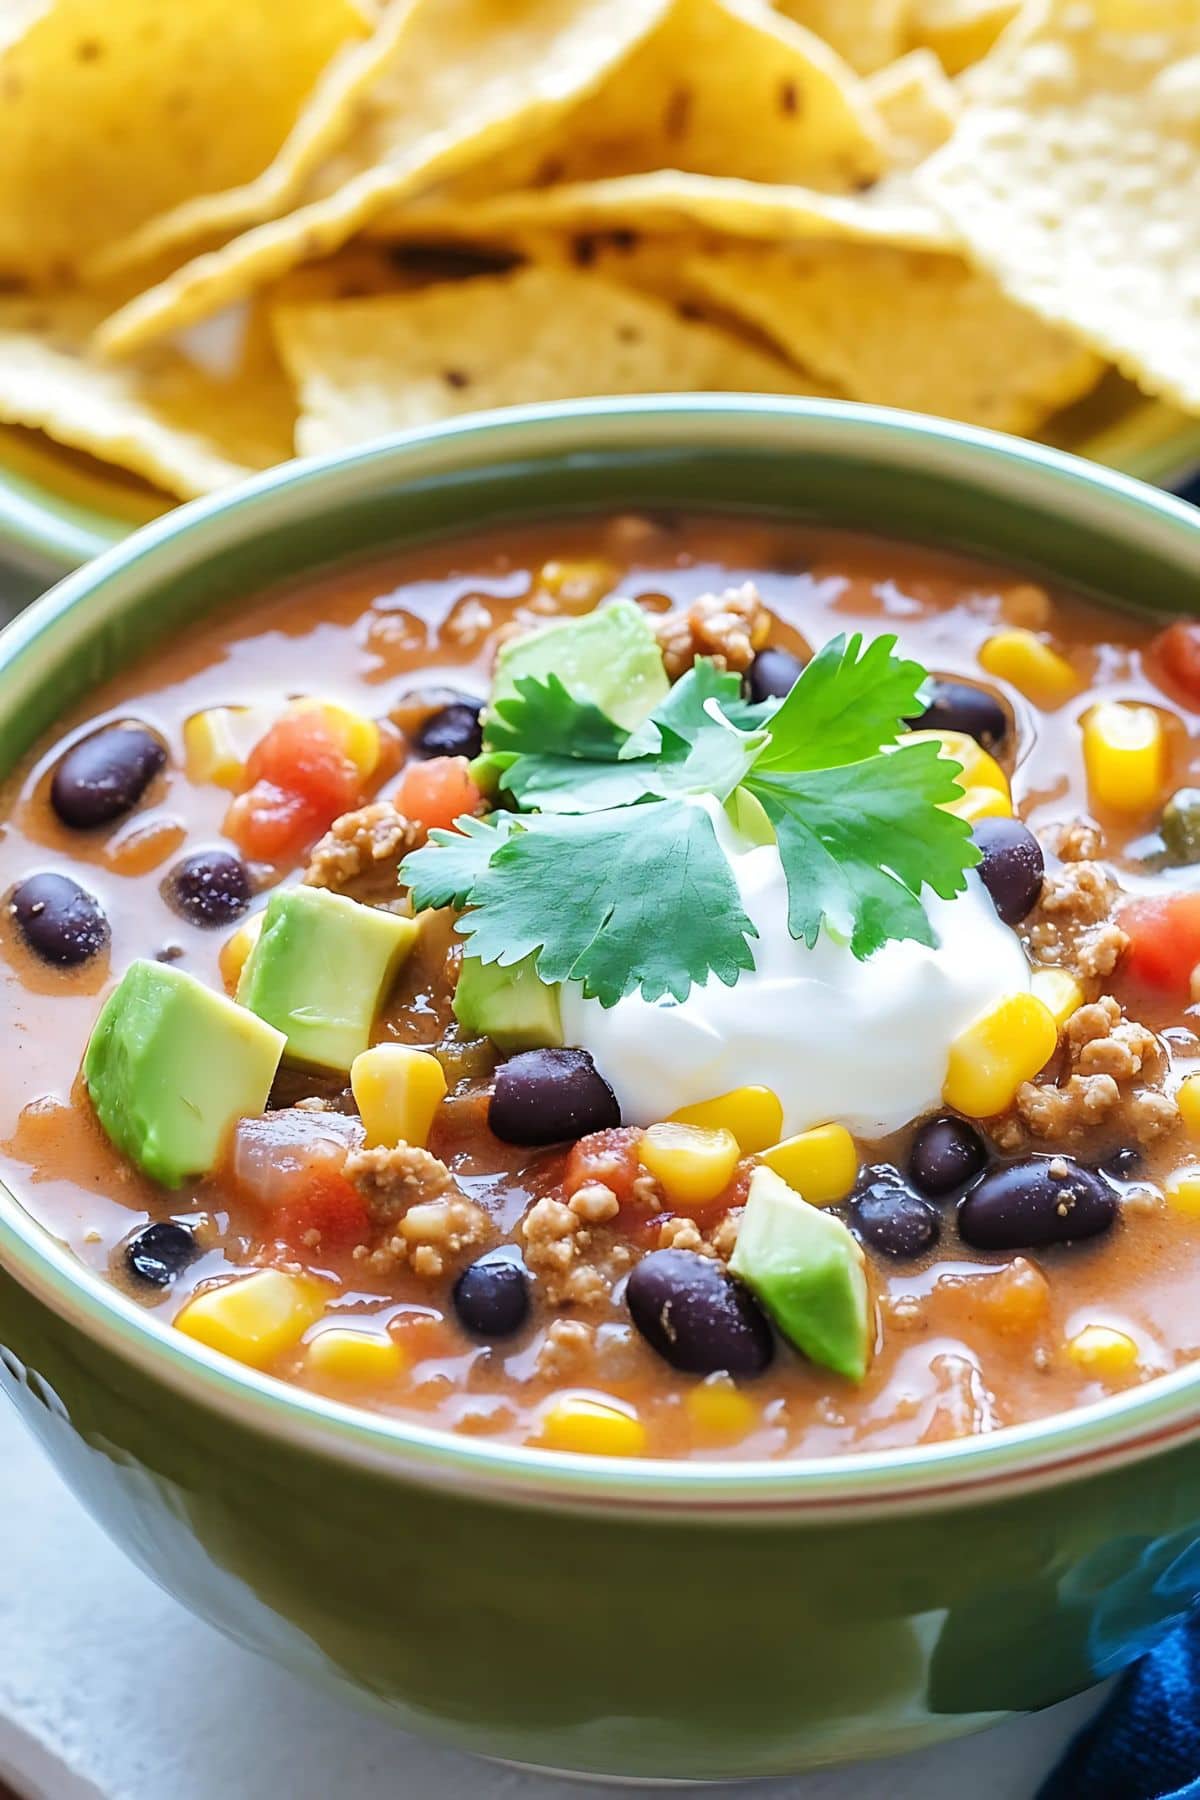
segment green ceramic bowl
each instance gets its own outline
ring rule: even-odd
[[[199,1614],[293,1670],[460,1747],[527,1764],[631,1777],[716,1778],[774,1774],[924,1743],[1079,1691],[1140,1653],[1200,1595],[1200,1366],[1059,1419],[915,1451],[775,1464],[618,1463],[499,1447],[361,1415],[228,1364],[181,1338],[87,1273],[8,1196],[0,1202],[0,1378],[68,1481],[134,1560]],[[153,524],[61,585],[0,637],[0,767],[11,762],[63,709],[150,640],[232,597],[334,558],[516,515],[633,504],[765,509],[977,551],[1131,605],[1190,611],[1200,599],[1200,515],[1130,480],[1039,447],[904,415],[823,403],[696,397],[595,402],[470,419],[324,463],[294,465]]]

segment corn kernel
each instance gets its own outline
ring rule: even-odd
[[[183,727],[185,769],[189,780],[197,784],[210,783],[236,792],[245,784],[247,759],[254,746],[270,726],[274,714],[263,707],[221,706],[207,709],[188,718]]]
[[[292,703],[289,709],[292,713],[319,711],[340,741],[345,754],[355,765],[363,781],[368,781],[379,763],[381,748],[379,728],[374,720],[339,704],[314,698],[303,698]]]
[[[383,1043],[355,1056],[350,1072],[351,1088],[365,1129],[367,1146],[395,1146],[401,1142],[425,1148],[436,1112],[448,1089],[441,1063],[430,1052],[408,1046]]]
[[[979,653],[979,663],[988,674],[1007,681],[1033,703],[1045,709],[1053,709],[1080,693],[1084,682],[1071,664],[1049,645],[1029,630],[1016,628],[996,634],[985,643]]]
[[[326,1327],[308,1344],[306,1358],[308,1370],[320,1378],[350,1385],[367,1386],[392,1380],[402,1372],[407,1363],[401,1348],[386,1332],[339,1327]]]
[[[961,795],[959,800],[943,803],[943,809],[973,822],[986,817],[1012,817],[1013,810],[1008,780],[1000,764],[968,734],[947,730],[922,730],[902,734],[898,742],[902,744],[933,742],[938,743],[940,755],[959,764],[961,772],[958,778]]]
[[[1089,790],[1094,804],[1127,814],[1142,814],[1153,810],[1162,800],[1168,774],[1166,738],[1161,716],[1150,706],[1109,701],[1091,707],[1083,720],[1083,750]]]
[[[1200,1217],[1200,1165],[1185,1165],[1168,1176],[1164,1184],[1164,1190],[1169,1204],[1173,1210],[1189,1217]]]
[[[668,1122],[652,1126],[643,1133],[639,1143],[638,1154],[640,1162],[660,1183],[668,1200],[675,1205],[701,1206],[717,1198],[729,1184],[741,1154],[738,1142],[731,1131],[724,1129],[703,1129],[692,1125]]]
[[[305,1331],[321,1317],[325,1304],[325,1289],[316,1281],[268,1267],[194,1295],[174,1321],[182,1333],[251,1367],[264,1368],[299,1341]]]
[[[850,1193],[858,1174],[858,1159],[853,1140],[844,1126],[834,1123],[813,1128],[784,1140],[763,1152],[761,1160],[812,1205],[823,1206],[837,1203]]]
[[[685,1404],[695,1438],[704,1443],[732,1443],[745,1438],[755,1426],[760,1416],[757,1404],[738,1389],[727,1376],[714,1376],[688,1391]]]
[[[1200,1138],[1200,1074],[1193,1074],[1186,1077],[1181,1083],[1174,1096],[1186,1131],[1192,1138]]]
[[[941,804],[943,809],[973,824],[984,818],[1010,818],[1015,815],[1010,795],[985,786],[970,786],[964,790],[961,799]]]
[[[645,1453],[646,1430],[634,1412],[613,1401],[599,1399],[583,1393],[561,1395],[542,1416],[539,1441],[544,1447],[576,1453],[611,1456],[638,1456]]]
[[[1048,967],[1033,969],[1031,983],[1033,993],[1046,1005],[1060,1028],[1082,1006],[1085,996],[1081,985],[1075,976],[1065,969]]]
[[[1066,1346],[1068,1357],[1084,1372],[1100,1380],[1123,1376],[1136,1366],[1139,1356],[1137,1343],[1124,1333],[1105,1325],[1087,1325],[1069,1340]]]
[[[935,742],[940,746],[938,754],[959,764],[962,771],[960,783],[964,788],[972,786],[990,787],[1006,795],[1009,793],[1009,783],[1003,769],[993,756],[968,734],[950,729],[936,730],[928,729],[903,733],[897,741],[901,744]]]
[[[783,1123],[783,1110],[777,1095],[766,1086],[746,1086],[732,1090],[709,1101],[682,1108],[671,1114],[668,1122],[693,1126],[708,1130],[724,1129],[735,1137],[743,1155],[755,1154],[778,1141]]]
[[[1055,1051],[1059,1032],[1053,1015],[1044,1002],[1032,993],[1017,993],[1000,1002],[960,1033],[951,1045],[943,1094],[946,1104],[972,1118],[988,1118],[1007,1109],[1022,1083],[1036,1075]]]
[[[541,566],[537,580],[537,589],[553,597],[558,603],[556,611],[590,611],[615,589],[620,578],[619,570],[612,564],[598,559],[551,559]]]
[[[235,992],[244,966],[262,931],[266,911],[260,911],[244,921],[223,944],[218,954],[219,971],[226,988],[231,994]]]

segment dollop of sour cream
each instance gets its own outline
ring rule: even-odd
[[[893,940],[864,962],[823,930],[811,951],[788,933],[786,880],[775,845],[751,845],[735,831],[717,802],[705,800],[746,910],[760,934],[752,945],[756,965],[730,988],[712,978],[679,1003],[668,997],[651,1004],[635,992],[610,1009],[584,997],[579,983],[565,983],[560,994],[565,1043],[586,1050],[614,1089],[626,1124],[648,1125],[742,1085],[764,1085],[779,1095],[787,1136],[821,1123],[840,1122],[860,1138],[883,1137],[939,1104],[951,1041],[995,1002],[1030,987],[1030,968],[1016,934],[999,920],[990,897],[973,871],[965,892],[948,902],[926,892],[924,902],[938,945]]]

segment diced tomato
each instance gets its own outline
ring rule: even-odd
[[[468,760],[463,757],[438,757],[423,761],[413,761],[405,769],[396,788],[395,802],[399,810],[409,818],[431,829],[452,827],[457,816],[475,813],[481,799],[480,790],[470,776]]]
[[[1163,898],[1136,900],[1125,906],[1118,915],[1118,922],[1131,938],[1123,965],[1124,973],[1131,979],[1151,987],[1180,994],[1188,993],[1192,972],[1200,962],[1200,893],[1185,893]]]
[[[246,792],[236,797],[227,810],[223,830],[251,860],[273,863],[287,862],[300,855],[309,843],[322,832],[330,821],[304,797],[281,788],[271,781],[259,780]]]
[[[1180,620],[1163,630],[1151,645],[1151,658],[1190,706],[1200,709],[1200,622]]]
[[[630,1199],[633,1183],[639,1172],[637,1146],[641,1133],[635,1128],[612,1128],[593,1133],[578,1140],[569,1153],[563,1180],[564,1190],[568,1197],[590,1181],[600,1182],[609,1187],[623,1206]]]
[[[352,1183],[336,1170],[316,1170],[297,1196],[276,1206],[271,1216],[273,1235],[302,1257],[305,1252],[344,1252],[365,1241],[369,1235],[370,1217],[366,1203]]]
[[[294,860],[341,814],[354,808],[362,800],[362,775],[328,718],[317,708],[284,714],[265,734],[251,751],[246,764],[248,788],[232,802],[225,819],[224,830],[252,860],[279,863]]]
[[[249,784],[264,781],[305,800],[329,823],[340,813],[348,810],[360,799],[362,778],[357,766],[347,753],[343,741],[319,708],[286,713],[267,732],[251,752],[246,764]]]

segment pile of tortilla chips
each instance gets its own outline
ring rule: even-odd
[[[302,0],[11,0],[0,36],[0,421],[32,428],[185,497],[300,453],[323,451],[481,407],[586,395],[697,389],[822,394],[907,407],[1016,432],[1055,436],[1064,413],[1105,383],[1125,382],[1185,413],[1200,413],[1200,0]]]

